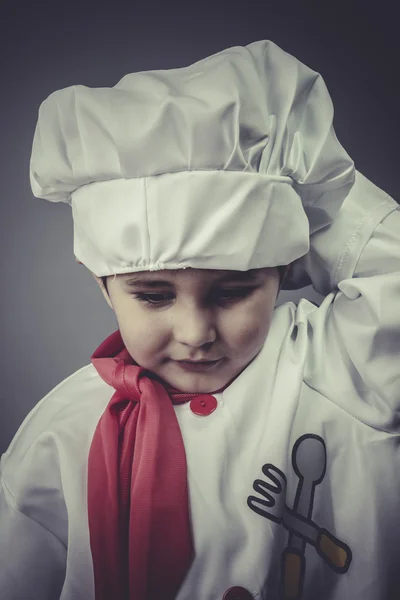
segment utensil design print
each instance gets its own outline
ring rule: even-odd
[[[290,532],[287,546],[282,555],[282,574],[283,596],[284,600],[297,600],[301,598],[305,574],[305,549],[307,541],[313,543],[319,553],[334,570],[344,573],[348,569],[351,559],[351,552],[349,547],[338,540],[327,531],[318,527],[311,519],[314,498],[315,488],[323,480],[326,470],[326,450],[324,441],[321,437],[311,434],[307,434],[300,437],[294,445],[292,453],[292,463],[294,470],[299,477],[299,481],[292,512],[286,505],[282,521]],[[297,526],[304,518],[303,527],[289,527],[295,515]]]
[[[299,480],[292,510],[285,503],[281,504],[281,515],[274,514],[265,509],[275,507],[275,498],[267,490],[277,495],[286,492],[287,481],[284,473],[278,468],[271,464],[263,465],[262,470],[272,483],[257,479],[253,486],[254,490],[262,495],[264,499],[254,496],[249,496],[247,502],[249,507],[258,514],[283,525],[289,532],[288,544],[282,554],[281,567],[281,597],[285,600],[300,600],[303,591],[306,563],[304,554],[307,541],[312,544],[318,553],[333,570],[338,573],[345,573],[350,566],[352,555],[350,548],[325,529],[320,527],[311,519],[313,507],[315,488],[323,480],[326,470],[326,450],[324,440],[319,436],[312,434],[305,434],[298,439],[294,445],[292,452],[292,466]]]

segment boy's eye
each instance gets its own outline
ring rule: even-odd
[[[150,304],[160,304],[167,301],[169,299],[166,299],[165,294],[154,294],[136,293],[135,298],[141,301],[146,302]]]
[[[241,288],[239,289],[231,289],[221,290],[215,294],[219,300],[223,302],[229,302],[249,295],[254,288]],[[134,297],[140,301],[144,302],[151,305],[160,305],[165,303],[172,299],[171,294],[155,293],[136,293]]]

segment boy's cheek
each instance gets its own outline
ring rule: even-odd
[[[240,321],[236,321],[235,326],[231,331],[232,339],[235,346],[243,348],[250,347],[252,348],[257,346],[262,342],[263,342],[268,332],[270,320],[266,315],[262,316],[250,315]]]

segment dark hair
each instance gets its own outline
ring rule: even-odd
[[[282,279],[284,274],[285,266],[278,266],[279,278],[279,282],[281,286],[282,283]]]

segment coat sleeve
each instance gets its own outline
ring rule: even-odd
[[[400,433],[400,207],[394,200],[357,172],[356,184],[340,210],[338,217],[327,231],[319,232],[312,245],[312,251],[303,263],[317,292],[327,294],[320,306],[310,317],[310,325],[314,333],[314,341],[304,378],[327,397],[367,425],[393,433]]]
[[[67,551],[64,545],[56,536],[30,517],[22,513],[15,507],[12,496],[4,480],[1,478],[0,498],[0,600],[26,600],[30,598],[37,598],[41,600],[59,600],[65,576],[66,555]]]

